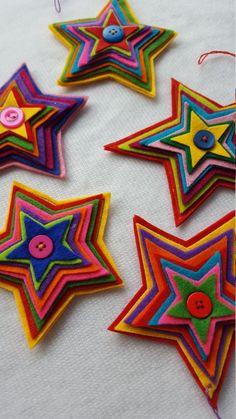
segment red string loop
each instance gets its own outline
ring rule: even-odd
[[[228,51],[213,50],[215,51],[211,51],[204,53],[199,57],[198,62],[199,65],[203,63],[203,62],[209,55],[216,54],[222,54],[231,56],[235,58],[236,56],[236,54]]]

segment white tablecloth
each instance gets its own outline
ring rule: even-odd
[[[212,410],[175,349],[167,345],[115,334],[105,330],[140,286],[141,280],[133,232],[132,217],[137,214],[173,234],[188,238],[215,221],[233,208],[234,200],[232,190],[219,190],[180,228],[175,228],[168,185],[163,166],[105,152],[102,145],[121,138],[169,116],[171,112],[170,78],[173,77],[223,105],[234,101],[234,59],[226,56],[212,57],[201,66],[196,65],[201,52],[217,49],[234,51],[234,37],[233,0],[130,0],[130,4],[141,22],[176,30],[179,34],[167,51],[155,63],[159,96],[152,100],[113,81],[104,82],[70,90],[71,95],[89,95],[88,105],[64,133],[63,142],[67,174],[66,180],[60,180],[18,169],[0,172],[0,224],[3,228],[8,206],[10,189],[14,179],[59,199],[71,198],[106,191],[112,191],[111,209],[105,239],[126,284],[123,289],[105,292],[75,300],[45,339],[31,352],[27,346],[13,296],[6,291],[0,290],[0,419],[66,419],[70,418],[89,419],[185,419],[214,418]],[[49,23],[80,18],[95,17],[105,4],[105,0],[61,0],[62,12],[58,16],[53,5],[53,0],[0,0],[1,33],[0,38],[1,63],[0,68],[0,84],[4,84],[22,63],[26,62],[36,82],[42,91],[53,94],[66,93],[67,89],[56,86],[56,81],[64,65],[68,52],[47,28]],[[219,403],[219,411],[223,419],[232,419],[234,408],[234,372],[232,363],[223,387]]]

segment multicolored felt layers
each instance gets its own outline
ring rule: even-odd
[[[235,240],[234,224],[235,220],[233,211],[194,237],[188,240],[183,240],[173,236],[155,227],[139,217],[135,216],[134,220],[135,234],[142,276],[142,286],[109,329],[116,332],[140,336],[175,345],[193,376],[215,410],[219,393],[225,375],[234,346],[234,296],[235,286],[233,253]]]
[[[35,84],[26,65],[23,65],[0,90],[0,170],[10,166],[19,166],[29,170],[59,177],[64,177],[65,170],[62,152],[61,135],[62,130],[79,111],[85,104],[87,99],[83,97],[78,98],[61,96],[44,95]]]
[[[176,35],[174,31],[140,24],[130,8],[126,0],[110,0],[101,12],[96,19],[85,19],[56,23],[49,26],[58,38],[71,50],[66,64],[58,83],[64,85],[82,84],[108,78],[112,78],[123,84],[148,96],[155,96],[156,92],[154,64],[154,59],[166,48]]]
[[[103,238],[108,212],[110,195],[106,193],[68,201],[58,202],[47,196],[16,183],[13,186],[8,218],[5,229],[0,236],[0,287],[13,292],[20,314],[25,333],[29,346],[33,347],[49,330],[75,296],[99,291],[123,285],[113,261],[104,243]]]
[[[105,146],[106,150],[128,155],[135,157],[163,163],[165,167],[168,179],[176,225],[183,223],[213,192],[217,187],[225,187],[234,189],[235,163],[235,148],[234,144],[235,136],[235,104],[222,106],[200,94],[192,90],[175,80],[172,80],[172,116],[167,119],[116,142]]]

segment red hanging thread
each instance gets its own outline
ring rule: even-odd
[[[54,6],[57,12],[60,13],[61,11],[61,7],[60,0],[54,0]]]
[[[199,57],[198,62],[199,65],[203,63],[203,62],[209,55],[214,54],[222,54],[231,56],[235,58],[236,56],[236,54],[228,51],[213,50],[215,51],[212,51],[204,53]]]

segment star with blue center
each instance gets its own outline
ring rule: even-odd
[[[17,304],[27,340],[31,348],[36,345],[55,323],[74,297],[92,293],[122,285],[122,281],[104,241],[103,237],[108,213],[110,194],[101,194],[69,200],[58,201],[39,192],[15,183],[12,190],[11,200],[5,230],[0,233],[0,287],[13,293]]]

